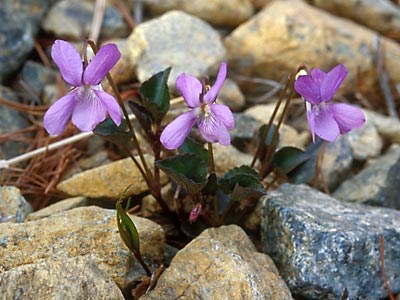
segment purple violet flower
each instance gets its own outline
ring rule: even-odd
[[[234,129],[234,120],[232,112],[227,106],[215,103],[218,94],[225,80],[227,72],[227,67],[226,63],[221,63],[220,68],[215,83],[212,87],[204,86],[196,77],[183,73],[177,78],[176,85],[178,90],[191,110],[184,113],[171,122],[164,130],[161,135],[160,140],[164,147],[170,150],[175,149],[182,145],[185,139],[189,134],[193,125],[197,122],[200,133],[206,141],[211,143],[216,142],[226,146],[230,144],[231,140],[229,130]]]
[[[86,67],[85,67],[77,50],[70,44],[62,40],[56,40],[52,48],[51,55],[60,70],[61,74],[65,81],[73,87],[71,91],[59,99],[49,108],[44,116],[43,123],[45,128],[50,135],[57,135],[63,132],[70,117],[72,114],[72,122],[82,131],[90,131],[94,129],[97,124],[105,120],[107,112],[115,123],[120,126],[121,120],[121,113],[120,108],[114,97],[104,91],[101,86],[101,81],[120,58],[120,52],[115,44],[108,44],[100,48],[98,52]]]
[[[313,142],[315,142],[315,134],[323,139],[330,142],[334,142],[340,134],[346,133],[354,128],[358,128],[363,126],[365,122],[365,116],[359,108],[347,104],[339,103],[329,103],[347,75],[348,71],[344,65],[340,64],[326,73],[317,68],[313,69],[310,75],[300,75],[296,80],[294,84],[295,89],[306,101],[308,123],[312,134]]]

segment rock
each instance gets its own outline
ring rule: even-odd
[[[88,263],[95,263],[106,276],[111,277],[122,290],[134,281],[140,281],[141,277],[145,274],[142,268],[122,241],[119,235],[116,222],[116,210],[103,209],[95,206],[90,207],[81,207],[58,213],[46,218],[19,224],[5,223],[0,225],[0,255],[1,259],[0,268],[0,273],[14,269],[20,266],[36,263],[55,258],[61,262],[65,262],[74,257],[80,257]],[[164,232],[160,226],[147,219],[131,216],[139,232],[141,252],[146,262],[150,264],[152,268],[156,268],[163,259],[165,240]]]
[[[70,198],[57,202],[39,210],[29,214],[26,220],[31,221],[44,218],[53,215],[53,214],[69,210],[78,207],[86,206],[89,204],[89,200],[87,198],[83,197],[73,197],[75,198]]]
[[[227,78],[224,83],[222,87],[218,96],[218,102],[228,106],[232,111],[240,111],[245,105],[245,97],[239,88],[235,81],[231,80],[232,79]]]
[[[175,89],[175,83],[177,76],[184,72],[197,77],[216,74],[221,61],[224,59],[226,52],[219,35],[212,27],[203,21],[197,18],[180,11],[171,11],[159,17],[147,22],[141,24],[136,27],[129,38],[129,44],[131,61],[135,69],[138,79],[142,82],[149,78],[156,73],[161,71],[171,66],[172,67],[168,83],[171,89]]]
[[[143,2],[152,15],[159,15],[171,10],[180,10],[202,19],[213,26],[221,26],[234,27],[244,22],[253,15],[253,7],[250,0],[232,0],[228,1],[222,0],[196,1],[186,0],[144,0]]]
[[[400,121],[394,117],[390,117],[382,115],[376,112],[364,109],[362,110],[366,117],[367,123],[372,125],[376,127],[380,135],[388,139],[392,143],[400,143]]]
[[[349,299],[385,299],[387,295],[382,279],[380,256],[380,233],[386,241],[384,250],[385,264],[385,269],[389,285],[394,294],[400,292],[400,283],[398,279],[400,275],[400,212],[394,210],[340,202],[322,193],[303,185],[282,184],[279,189],[262,198],[262,206],[261,235],[264,252],[271,256],[293,294],[310,300],[323,299],[340,299],[344,288],[348,287]]]
[[[354,159],[363,161],[372,158],[379,156],[382,150],[383,146],[383,142],[375,126],[371,125],[368,121],[362,128],[355,129],[348,133],[343,136],[351,146],[354,158]]]
[[[116,283],[109,277],[104,275],[100,269],[93,263],[81,257],[74,257],[76,258],[62,259],[58,260],[57,258],[20,266],[0,274],[0,293],[3,299],[44,299],[48,300],[67,299],[75,300],[84,299],[104,299],[123,300],[124,298]]]
[[[238,167],[242,165],[248,165],[251,163],[253,156],[247,153],[241,152],[234,147],[230,146],[223,146],[219,144],[215,143],[213,145],[214,159],[216,172],[218,175],[222,175],[229,170],[233,168]]]
[[[122,83],[128,82],[132,82],[132,80],[135,76],[134,68],[131,61],[130,53],[129,48],[128,39],[119,39],[115,40],[110,40],[106,43],[112,43],[116,44],[121,54],[121,57],[117,63],[110,71],[110,73],[113,79],[117,84]],[[108,86],[108,81],[103,85],[104,87]]]
[[[85,0],[63,0],[55,3],[48,12],[41,25],[43,30],[47,33],[51,34],[58,38],[67,39],[80,40],[84,37],[89,35],[94,12],[94,2]],[[104,38],[109,37],[123,37],[128,35],[130,31],[117,9],[111,5],[107,5],[105,9],[104,18],[100,32],[100,36]],[[68,23],[68,27],[64,25]]]
[[[280,277],[274,264],[268,256],[257,252],[253,244],[240,227],[233,225],[216,228],[211,228],[206,230],[176,254],[171,263],[170,267],[166,269],[159,279],[156,288],[140,298],[141,300],[162,299],[263,299],[273,300],[292,299],[290,292],[284,282]]]
[[[321,167],[324,178],[329,189],[333,189],[337,187],[349,174],[351,170],[353,161],[353,153],[352,149],[348,140],[340,136],[336,142],[332,143],[328,143],[324,152],[323,159]]]
[[[38,23],[46,11],[49,5],[53,1],[47,0],[34,0],[30,1],[2,1],[0,9],[0,18],[2,21],[2,25],[0,28],[0,83],[4,83],[9,77],[13,73],[18,69],[28,55],[32,51],[34,44],[34,38],[39,28]]]
[[[17,111],[7,106],[2,104],[0,107],[0,135],[10,132],[22,129],[29,126],[29,122]],[[19,155],[25,151],[26,145],[21,142],[8,141],[7,143],[0,143],[0,159],[9,159]],[[5,87],[0,85],[0,97],[7,100],[12,101],[17,101],[16,95],[9,89]]]
[[[21,194],[20,190],[16,187],[12,186],[0,186],[0,223],[2,223],[1,219],[6,220],[10,220],[13,222],[20,223],[24,221],[27,217],[33,210],[32,206],[29,204]]]
[[[92,169],[83,172],[75,175],[61,182],[57,185],[57,189],[71,196],[82,196],[92,198],[99,198],[103,197],[107,198],[118,199],[124,191],[126,196],[140,194],[148,190],[146,183],[136,166],[130,158],[120,160]],[[152,157],[149,155],[145,155],[149,167],[153,165]],[[166,175],[163,172],[161,179],[164,184],[167,180]],[[135,158],[140,161],[138,157]]]
[[[313,5],[332,13],[355,21],[383,34],[388,34],[398,32],[400,32],[400,9],[398,5],[388,0],[382,0],[376,1],[372,0],[366,1],[359,1],[355,0],[345,1],[337,1],[307,0]]]
[[[354,202],[400,209],[400,199],[398,196],[400,193],[400,146],[397,145],[391,149],[384,155],[372,161],[361,171],[358,174],[342,183],[334,193],[334,197],[343,201]]]
[[[42,64],[31,60],[27,60],[24,64],[21,72],[19,76],[19,80],[21,80],[26,83],[31,92],[39,98],[43,95],[46,84],[47,85],[55,83],[56,81],[57,72],[53,69],[47,68]],[[57,99],[55,95],[53,102]],[[22,89],[19,86],[18,89]]]
[[[349,71],[348,75],[342,86],[342,92],[353,91],[356,84],[358,71],[363,80],[363,86],[367,91],[376,92],[378,87],[378,77],[373,63],[376,43],[376,33],[350,21],[336,17],[300,1],[274,1],[268,5],[259,13],[251,19],[238,27],[225,38],[225,44],[228,54],[228,60],[230,67],[235,73],[246,76],[270,79],[280,79],[297,70],[299,65],[305,64],[312,68],[318,67],[326,72],[339,63],[343,63]],[[390,39],[382,38],[381,43],[385,51],[384,55],[385,63],[389,77],[395,82],[400,81],[400,46]]]
[[[268,124],[268,117],[264,116],[263,120],[258,120],[246,111],[243,113],[234,113],[235,123],[235,128],[231,131],[232,143],[235,147],[242,151],[248,152],[250,147],[256,149],[258,143],[258,139],[254,138],[258,136],[259,128],[264,124]],[[278,149],[287,146],[293,146],[304,150],[304,145],[305,141],[304,136],[298,134],[296,130],[288,125],[282,124],[279,133],[279,140]]]

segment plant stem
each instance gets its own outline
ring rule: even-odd
[[[151,277],[152,275],[152,273],[150,269],[147,265],[142,258],[140,253],[134,252],[133,252],[135,257],[137,260],[141,265],[145,271],[147,275],[147,276]]]
[[[210,174],[215,173],[215,166],[214,159],[213,148],[212,143],[209,142],[208,144],[209,158],[210,159],[209,164],[209,172]]]
[[[108,72],[106,76],[112,88],[117,99],[117,101],[123,113],[127,123],[129,129],[132,133],[132,139],[134,146],[138,152],[141,161],[148,181],[152,180],[152,175],[148,167],[142,150],[137,139],[137,138],[128,114],[126,109],[123,103],[121,96],[117,87],[110,74]],[[88,44],[90,45],[94,52],[96,54],[98,50],[96,45],[95,44],[92,40],[88,40]]]

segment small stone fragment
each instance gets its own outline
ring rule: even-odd
[[[262,198],[261,233],[263,249],[276,263],[281,275],[287,283],[292,293],[310,300],[331,299],[340,299],[345,286],[349,293],[349,299],[386,299],[387,295],[382,279],[380,256],[380,234],[384,236],[385,244],[384,251],[385,267],[388,283],[394,294],[400,293],[400,283],[398,279],[400,274],[400,211],[351,203],[344,203],[304,185],[282,184],[279,189],[271,192],[266,196]],[[356,191],[361,186],[355,186]]]

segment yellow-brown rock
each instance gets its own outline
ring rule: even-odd
[[[91,169],[75,175],[61,182],[57,185],[57,189],[71,196],[81,196],[93,198],[99,198],[103,197],[107,198],[118,199],[126,189],[125,196],[140,194],[148,190],[146,183],[138,169],[130,158],[126,158],[118,161],[113,162],[97,168]],[[146,155],[146,160],[149,168],[152,168],[153,163],[153,159],[150,155]],[[166,176],[162,174],[161,180],[165,183],[167,180]],[[138,161],[140,161],[138,157],[136,157]]]
[[[211,228],[206,230],[183,249],[178,252],[172,261],[170,267],[166,269],[159,279],[156,288],[141,298],[141,300],[167,300],[180,299],[184,300],[217,299],[243,300],[252,299],[277,300],[288,300],[293,299],[285,283],[281,278],[272,260],[266,255],[257,252],[254,246],[241,228],[235,225],[231,225],[218,228]]]
[[[348,68],[349,74],[343,84],[343,89],[354,91],[357,69],[363,81],[363,88],[370,91],[376,89],[377,76],[373,62],[377,33],[351,21],[331,15],[324,11],[299,1],[275,1],[268,5],[254,17],[234,30],[225,40],[230,68],[235,72],[243,75],[280,80],[292,72],[296,71],[299,65],[305,64],[312,68],[316,67],[327,71],[337,64],[342,63]],[[391,40],[382,37],[381,43],[384,49],[386,66],[389,77],[395,82],[400,81],[400,46]]]
[[[5,223],[0,225],[0,273],[7,271],[20,266],[30,264],[49,259],[56,258],[60,260],[64,260],[74,257],[83,257],[88,261],[95,263],[104,274],[110,277],[122,288],[126,288],[130,282],[135,280],[140,281],[141,276],[145,275],[144,271],[120,238],[117,227],[115,210],[105,209],[94,206],[77,208],[56,214],[49,217],[20,224]],[[165,235],[161,226],[147,219],[131,216],[139,232],[141,252],[146,261],[156,267],[162,261],[165,242]]]

